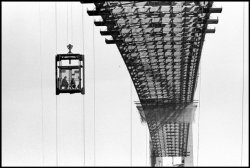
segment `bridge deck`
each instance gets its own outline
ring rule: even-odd
[[[213,2],[201,1],[183,1],[179,2],[175,1],[111,1],[105,1],[101,2],[95,2],[96,9],[88,12],[90,16],[100,15],[103,19],[94,21],[96,26],[107,26],[106,31],[101,31],[101,35],[108,35],[112,37],[106,40],[106,44],[116,44],[126,65],[131,77],[140,100],[140,105],[139,110],[143,120],[148,123],[153,145],[153,152],[155,156],[187,156],[186,148],[188,132],[188,124],[179,121],[178,125],[178,129],[171,129],[176,139],[169,141],[165,137],[169,137],[168,132],[166,128],[171,127],[173,121],[173,117],[178,118],[178,112],[182,111],[187,106],[193,102],[194,94],[196,88],[197,76],[203,43],[206,33],[214,33],[215,29],[208,29],[208,24],[214,24],[218,23],[218,19],[209,19],[211,13],[221,13],[221,8],[212,8]],[[175,114],[170,113],[170,108]],[[154,128],[158,124],[158,130]],[[163,140],[159,145],[159,139]],[[174,144],[176,142],[180,143],[178,145]]]

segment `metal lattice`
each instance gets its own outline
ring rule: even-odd
[[[113,37],[105,40],[107,44],[116,44],[126,65],[131,77],[140,100],[138,107],[142,120],[148,123],[153,146],[153,156],[187,156],[188,153],[186,147],[188,138],[189,122],[176,121],[185,107],[193,103],[194,94],[196,87],[198,70],[204,39],[206,33],[214,33],[216,29],[208,29],[208,24],[214,24],[218,23],[218,19],[210,19],[210,13],[220,13],[222,9],[212,7],[213,2],[203,1],[106,1],[101,2],[95,2],[96,10],[87,10],[90,16],[100,15],[103,18],[94,22],[96,26],[107,26],[106,31],[100,31],[101,35],[109,35]]]

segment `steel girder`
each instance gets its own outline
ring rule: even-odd
[[[103,20],[95,20],[95,26],[107,26],[106,31],[101,31],[101,35],[108,35],[112,37],[105,40],[107,44],[116,44],[126,65],[132,79],[140,101],[138,108],[142,121],[146,121],[148,124],[153,146],[153,156],[187,156],[188,152],[186,148],[188,138],[189,122],[177,121],[183,111],[188,105],[192,104],[197,81],[197,75],[201,54],[203,44],[206,33],[214,33],[216,30],[207,28],[207,24],[217,24],[219,19],[210,19],[210,13],[221,13],[221,8],[212,8],[213,2],[203,1],[105,1],[101,2],[94,2],[96,10],[87,11],[90,16],[100,15]],[[172,132],[173,134],[167,135]]]

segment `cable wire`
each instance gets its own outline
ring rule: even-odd
[[[94,18],[93,21],[93,72],[94,80],[93,78],[94,84],[94,167],[96,163],[96,152],[95,154],[96,150],[96,135],[95,128],[96,130],[95,126],[96,128],[95,117],[95,44],[94,29]]]
[[[41,90],[41,113],[42,117],[41,121],[42,127],[42,133],[41,137],[42,145],[42,164],[44,167],[44,117],[43,102],[43,79],[42,75],[43,77],[42,68],[42,57],[41,50],[42,46],[41,42],[42,44],[41,27],[41,11],[40,2],[39,5],[39,36],[40,44],[39,49],[40,65],[41,75],[40,73],[41,84],[40,82]]]
[[[67,44],[66,45],[70,44],[69,43],[68,36],[69,33],[68,32],[68,1],[67,4]]]
[[[83,94],[83,149],[84,155],[83,166],[85,166],[85,105],[84,107],[85,101],[85,97]],[[84,53],[84,19],[83,4],[82,6],[82,35],[83,41],[82,41],[83,55]],[[85,67],[86,66],[82,67],[85,68]]]
[[[242,60],[243,58],[242,65],[243,63],[242,67],[242,71],[243,75],[242,80],[243,81],[242,86],[242,108],[241,123],[241,165],[242,167],[243,155],[243,132],[244,128],[243,126],[244,110],[244,36],[245,38],[244,33],[244,29],[245,13],[245,6],[243,1],[243,35],[242,33],[243,37],[243,56]]]
[[[56,97],[56,166],[58,166],[58,103],[57,94]],[[55,1],[55,37],[56,35],[55,44],[55,51],[57,55],[57,4]],[[57,76],[56,79],[57,81]],[[56,70],[57,72],[57,69]]]
[[[73,2],[71,2],[71,42],[73,45],[73,18],[72,5]]]
[[[147,125],[146,126],[146,167],[147,165],[148,160],[147,162],[148,157],[147,155],[148,151],[147,148],[148,138]]]
[[[201,90],[201,62],[200,65],[199,72],[200,70],[199,77],[200,79],[199,84],[200,82],[199,89],[199,102],[198,107],[199,105],[198,116],[198,132],[197,139],[198,137],[197,144],[197,165],[198,167],[199,153],[199,130],[200,116],[200,112],[201,100],[200,96]]]
[[[130,160],[130,164],[132,167],[132,154],[133,156],[132,151],[132,145],[133,147],[132,142],[132,123],[133,125],[132,120],[132,80],[131,78],[130,87],[130,145],[131,143],[130,148],[130,157],[131,155]]]

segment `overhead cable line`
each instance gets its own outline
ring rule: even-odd
[[[199,100],[198,107],[199,105],[198,114],[198,132],[197,139],[198,137],[197,144],[197,167],[199,164],[198,165],[199,155],[199,134],[200,130],[199,126],[200,120],[200,112],[201,100],[200,96],[201,90],[201,62],[200,64],[200,69],[199,67],[200,71],[199,76],[200,79],[199,84],[200,82],[199,87]]]
[[[58,100],[56,95],[56,166],[58,166]],[[58,36],[57,29],[57,2],[55,2],[55,37],[56,35],[55,42],[55,51],[57,56],[57,44],[58,46],[57,39],[57,34]]]
[[[39,47],[40,67],[41,75],[40,73],[41,84],[40,82],[41,90],[41,112],[42,118],[41,116],[42,130],[41,140],[42,142],[42,165],[44,165],[44,117],[43,102],[43,83],[42,79],[43,81],[42,75],[43,77],[42,68],[42,57],[41,50],[42,44],[41,44],[42,42],[41,37],[42,39],[41,30],[42,32],[41,27],[41,11],[40,2],[39,4],[39,40],[40,44]]]
[[[83,166],[85,166],[85,105],[84,107],[85,103],[85,97],[83,94],[83,151],[84,153]],[[82,37],[83,41],[82,41],[83,55],[84,53],[84,19],[83,4],[82,6]],[[83,64],[84,68],[85,68],[85,67]]]
[[[242,33],[243,37],[243,56],[242,61],[243,59],[242,64],[243,64],[242,67],[242,76],[243,74],[242,81],[242,107],[241,122],[241,165],[242,167],[243,155],[243,133],[244,129],[243,125],[244,126],[243,122],[244,120],[243,121],[244,117],[244,36],[245,38],[244,34],[244,30],[245,14],[245,5],[243,1],[243,35]]]
[[[73,12],[72,7],[73,9],[72,4],[74,2],[71,2],[71,10],[70,8],[71,12],[71,42],[73,45]]]
[[[92,33],[93,31],[92,37],[93,35],[92,39],[93,37],[93,73],[94,79],[93,77],[94,85],[94,167],[96,163],[96,131],[95,133],[96,129],[95,116],[95,43],[94,28],[94,18],[93,20],[93,24],[92,31],[93,29]]]

